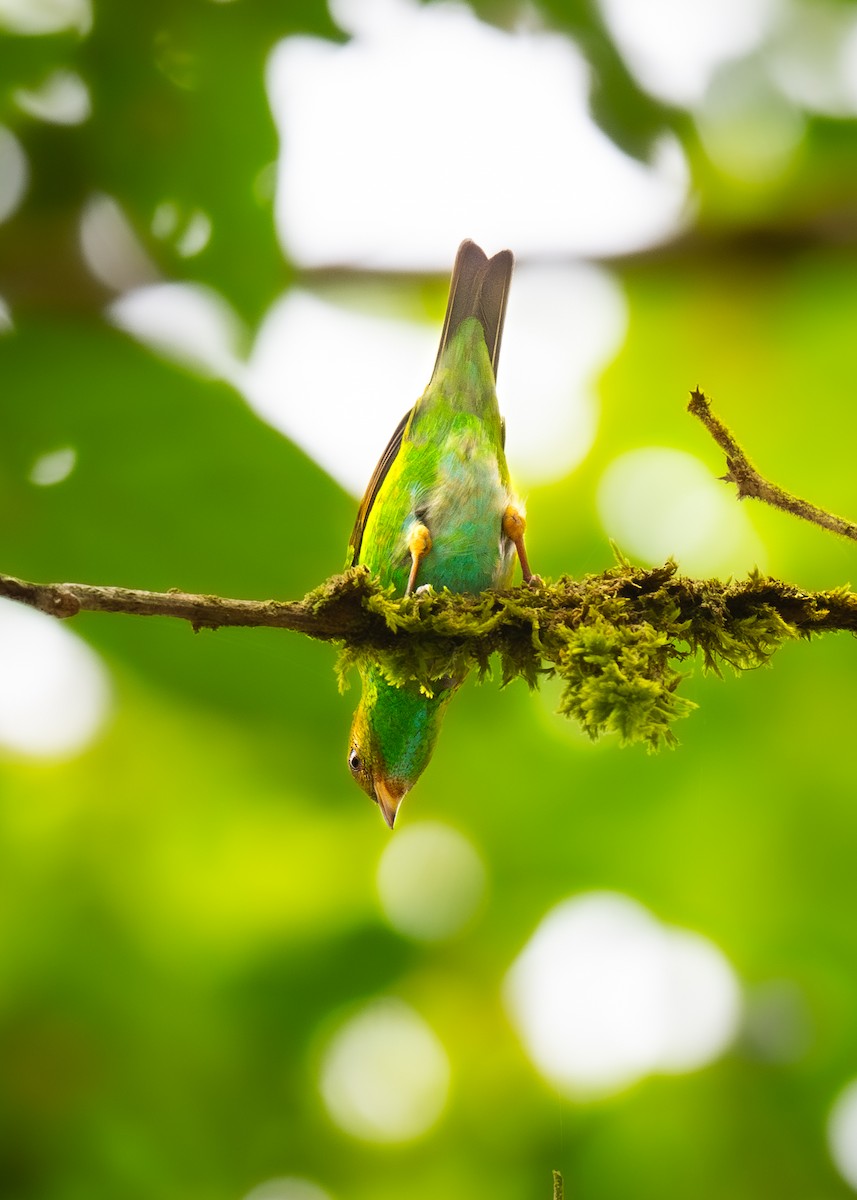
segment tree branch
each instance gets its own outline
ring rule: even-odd
[[[846,588],[808,593],[776,579],[753,575],[744,581],[695,580],[678,575],[674,563],[645,571],[623,562],[619,567],[578,580],[563,576],[553,584],[472,595],[432,592],[395,600],[371,580],[362,566],[331,577],[299,601],[255,601],[173,591],[159,592],[75,583],[39,584],[0,574],[0,595],[64,620],[84,611],[175,618],[188,621],[195,630],[225,627],[263,627],[290,630],[319,640],[340,642],[368,649],[388,649],[402,632],[429,642],[446,640],[488,642],[496,650],[526,627],[528,634],[543,627],[561,625],[572,630],[592,621],[593,615],[621,599],[637,621],[653,619],[656,606],[673,606],[678,620],[693,629],[703,614],[718,613],[723,624],[771,612],[790,624],[798,635],[837,631],[857,632],[857,595]]]
[[[340,644],[340,680],[351,665],[371,664],[396,686],[419,687],[429,696],[475,669],[480,678],[489,673],[492,655],[498,654],[503,685],[520,676],[533,688],[545,674],[558,676],[564,683],[559,710],[577,721],[592,739],[613,730],[623,742],[675,743],[672,723],[695,706],[678,694],[683,675],[677,667],[699,652],[705,668],[718,672],[724,663],[740,669],[762,665],[787,641],[837,629],[857,633],[857,596],[847,588],[811,593],[755,573],[744,581],[694,580],[678,575],[674,562],[646,571],[623,561],[605,572],[578,580],[562,577],[553,584],[469,595],[430,592],[401,598],[371,580],[363,567],[332,577],[300,601],[247,601],[173,591],[160,593],[74,583],[37,584],[0,574],[0,594],[62,619],[86,610],[185,619],[195,630],[228,626],[280,628]]]
[[[319,640],[361,639],[376,621],[361,609],[361,599],[370,589],[367,573],[360,568],[345,575],[335,576],[300,601],[253,601],[187,593],[176,589],[161,593],[117,587],[75,583],[39,584],[0,574],[0,595],[23,603],[58,618],[70,618],[82,611],[112,612],[140,616],[159,616],[187,620],[195,630],[231,626],[280,628],[302,633]]]
[[[558,676],[564,684],[558,711],[575,719],[592,739],[612,730],[625,742],[645,742],[652,748],[676,742],[671,725],[695,706],[678,694],[683,677],[677,666],[700,652],[704,668],[718,672],[724,663],[738,670],[762,665],[787,641],[829,631],[857,632],[857,596],[846,587],[812,594],[754,572],[745,581],[695,580],[679,576],[673,561],[647,572],[622,559],[613,569],[577,581],[564,576],[552,584],[471,595],[429,592],[398,598],[371,580],[363,566],[330,578],[300,601],[250,601],[172,591],[161,593],[75,583],[37,584],[0,574],[0,594],[62,619],[86,610],[185,619],[196,630],[229,626],[281,628],[340,644],[339,674],[343,686],[349,666],[372,667],[397,687],[418,688],[428,696],[449,689],[474,669],[481,678],[490,672],[491,655],[499,655],[503,685],[520,676],[533,688],[544,675]],[[737,484],[739,498],[753,496],[831,531],[857,540],[857,526],[787,493],[761,477],[698,389],[688,405],[727,454],[728,480]]]
[[[857,524],[835,515],[785,491],[777,485],[763,478],[751,463],[725,424],[712,412],[709,399],[697,388],[691,394],[687,410],[700,420],[726,455],[728,472],[722,479],[737,485],[739,499],[752,497],[849,539],[857,540]]]

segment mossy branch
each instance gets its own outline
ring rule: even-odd
[[[372,581],[362,566],[330,578],[300,601],[247,601],[173,591],[160,593],[73,583],[37,584],[0,574],[0,594],[62,619],[90,610],[187,620],[195,630],[232,626],[280,628],[342,645],[338,669],[342,684],[349,667],[372,662],[395,686],[420,687],[427,695],[474,670],[481,678],[489,674],[492,656],[498,656],[503,686],[521,676],[532,689],[544,676],[559,676],[564,683],[559,711],[575,719],[592,738],[615,731],[623,742],[644,742],[653,748],[676,741],[671,725],[695,706],[680,695],[681,665],[699,654],[704,668],[719,673],[724,663],[738,670],[764,665],[784,642],[832,631],[857,632],[857,595],[845,587],[823,592],[807,592],[755,572],[742,582],[682,578],[671,560],[662,567],[643,571],[621,558],[613,569],[579,580],[563,577],[553,584],[472,595],[427,592],[399,599]],[[696,389],[687,408],[700,419],[727,455],[727,481],[737,483],[739,497],[752,496],[856,541],[857,527],[763,480],[702,393]]]
[[[497,655],[503,685],[520,676],[533,688],[543,676],[559,676],[564,684],[559,710],[576,719],[592,738],[613,730],[626,742],[642,741],[653,747],[674,741],[672,723],[694,705],[678,694],[682,665],[698,653],[706,669],[719,672],[725,663],[739,670],[764,664],[784,642],[832,631],[857,632],[857,596],[847,588],[811,593],[755,573],[744,581],[694,580],[679,575],[673,561],[648,571],[622,561],[608,571],[576,580],[564,576],[552,584],[471,595],[430,592],[399,599],[372,582],[362,567],[331,578],[300,601],[291,602],[235,600],[177,592],[156,593],[80,584],[34,584],[0,574],[0,594],[64,619],[88,610],[185,619],[196,629],[238,626],[281,628],[341,644],[340,673],[367,660],[379,663],[391,682],[432,691],[442,679],[474,670],[481,678],[489,674],[492,656]]]

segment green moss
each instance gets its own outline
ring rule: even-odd
[[[491,674],[492,661],[498,663],[502,686],[521,677],[534,689],[544,675],[557,676],[564,682],[559,711],[576,720],[592,739],[615,732],[623,743],[641,742],[652,748],[675,743],[674,721],[689,714],[696,705],[679,694],[682,680],[695,663],[720,675],[725,664],[738,672],[765,664],[783,643],[829,629],[857,629],[857,598],[847,588],[825,593],[807,593],[754,572],[746,581],[694,580],[679,576],[674,561],[645,572],[620,558],[614,568],[578,581],[565,577],[552,584],[470,596],[443,592],[399,598],[363,578],[360,598],[363,614],[372,618],[370,628],[344,646],[338,663],[341,681],[351,667],[374,663],[394,686],[418,685],[429,694],[475,670],[481,679]]]
[[[559,711],[577,720],[584,731],[594,740],[606,732],[617,732],[622,743],[645,742],[654,748],[664,741],[675,741],[670,724],[695,706],[675,693],[682,678],[669,661],[671,645],[668,635],[647,624],[621,625],[597,617],[592,623],[568,631],[566,645],[556,660],[556,671],[564,682]]]

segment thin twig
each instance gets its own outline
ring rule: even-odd
[[[563,1200],[563,1179],[561,1173],[555,1169],[552,1173],[553,1177],[553,1200]]]
[[[749,460],[730,431],[712,411],[707,397],[697,389],[691,393],[688,411],[700,420],[726,455],[728,473],[721,479],[736,484],[739,498],[752,497],[846,538],[857,540],[857,524],[828,512],[792,494],[763,478]]]

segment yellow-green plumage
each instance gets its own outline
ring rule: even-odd
[[[366,565],[374,577],[404,593],[411,573],[413,531],[426,528],[430,535],[430,548],[417,566],[416,585],[467,593],[509,586],[514,566],[514,544],[504,531],[504,515],[513,501],[503,446],[503,429],[495,391],[495,376],[512,263],[508,250],[489,260],[473,242],[463,242],[456,259],[438,359],[428,387],[398,427],[370,482],[352,535],[349,561]],[[390,826],[402,797],[428,764],[444,712],[461,679],[450,679],[449,686],[430,699],[414,688],[394,688],[371,666],[362,672],[362,695],[352,728],[348,763],[357,781],[380,806]]]
[[[408,533],[415,519],[423,521],[431,531],[433,546],[420,568],[419,583],[460,592],[476,592],[492,586],[506,586],[513,559],[513,547],[501,534],[502,515],[510,499],[510,486],[502,443],[502,433],[493,375],[480,323],[471,317],[456,332],[427,391],[412,410],[398,451],[366,521],[359,560],[385,583],[393,582],[403,592],[410,568]]]

